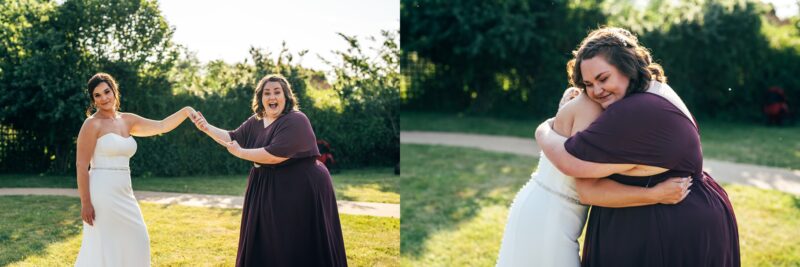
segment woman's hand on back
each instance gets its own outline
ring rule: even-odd
[[[654,196],[659,203],[664,204],[677,204],[687,197],[686,196],[692,191],[688,189],[692,186],[692,181],[690,177],[673,177],[675,178],[670,178],[662,182],[650,189],[655,195]]]

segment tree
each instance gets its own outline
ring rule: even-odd
[[[56,168],[71,166],[72,149],[64,149],[74,142],[75,134],[85,117],[83,113],[90,100],[85,88],[86,80],[96,72],[107,72],[113,75],[124,88],[123,108],[127,102],[127,97],[137,98],[147,94],[169,94],[164,91],[165,80],[163,76],[171,67],[176,55],[171,40],[172,30],[161,15],[156,2],[152,0],[129,1],[69,0],[60,5],[47,1],[21,1],[0,7],[0,13],[9,15],[2,23],[2,44],[10,44],[1,52],[0,67],[0,106],[4,107],[0,115],[0,123],[36,136],[39,151],[46,151],[44,156],[54,160]]]

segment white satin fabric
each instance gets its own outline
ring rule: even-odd
[[[150,266],[150,254],[149,237],[140,209],[132,191],[129,167],[129,159],[136,153],[137,145],[133,137],[126,137],[111,133],[102,136],[97,141],[91,165],[89,182],[91,201],[95,211],[94,227],[84,223],[82,244],[76,261],[75,266]]]
[[[496,266],[580,266],[578,239],[581,233],[587,217],[588,207],[579,203],[574,178],[564,175],[541,153],[539,161],[537,171],[531,175],[531,179],[518,192],[511,206]]]

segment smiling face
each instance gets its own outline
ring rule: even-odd
[[[92,99],[95,106],[98,111],[114,112],[117,108],[116,100],[116,96],[114,90],[105,82],[100,82],[92,91]]]
[[[612,104],[625,97],[628,87],[630,83],[630,79],[619,71],[616,67],[608,63],[603,56],[596,56],[591,58],[582,60],[580,64],[580,70],[583,78],[583,82],[587,95],[594,101],[598,103],[605,109]]]
[[[261,101],[263,106],[265,110],[265,116],[272,119],[279,117],[284,110],[286,106],[286,97],[283,88],[279,82],[274,82],[270,81],[265,84],[263,88],[262,93]]]

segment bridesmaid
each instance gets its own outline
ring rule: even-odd
[[[541,124],[536,133],[536,139],[546,156],[565,174],[576,177],[606,177],[623,184],[649,188],[671,177],[692,176],[691,193],[681,202],[675,205],[655,205],[626,208],[609,208],[593,206],[588,219],[582,261],[582,266],[740,266],[740,256],[736,218],[726,192],[704,170],[699,132],[695,121],[680,98],[666,83],[666,79],[660,66],[652,62],[649,51],[638,43],[636,37],[626,30],[617,28],[602,28],[592,32],[581,44],[570,64],[572,84],[583,89],[592,100],[600,104],[605,111],[586,129],[567,139],[555,133],[547,123]],[[638,168],[646,177],[637,177],[615,174]]]
[[[253,115],[233,131],[222,130],[208,123],[199,111],[193,119],[198,128],[227,148],[232,155],[254,163],[249,173],[242,218],[236,266],[347,266],[346,257],[336,200],[330,175],[325,166],[316,160],[319,154],[314,133],[309,120],[299,109],[298,103],[287,80],[279,75],[270,75],[261,79],[255,89],[252,105]]]

